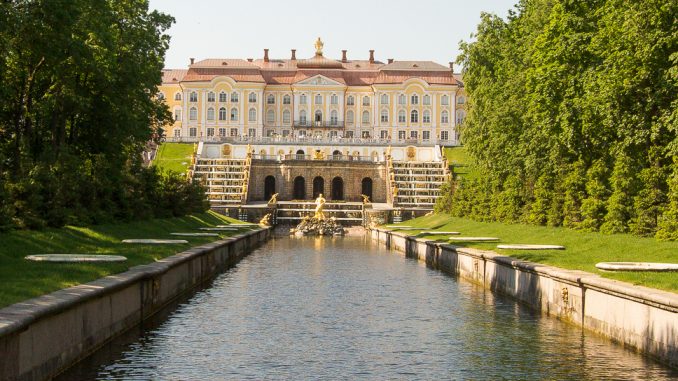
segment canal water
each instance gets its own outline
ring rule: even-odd
[[[382,248],[366,237],[326,238],[284,238],[272,240],[213,281],[211,285],[179,304],[159,322],[116,340],[60,377],[64,380],[133,380],[390,379],[436,380],[440,379],[589,380],[612,379],[639,380],[666,380],[678,377],[678,373],[571,325],[535,313],[511,300]]]

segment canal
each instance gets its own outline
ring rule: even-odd
[[[60,380],[211,380],[234,379],[505,379],[528,380],[561,379],[583,380],[620,379],[664,380],[678,377],[678,373],[581,329],[530,311],[515,302],[380,247],[366,237],[324,238],[284,238],[273,239],[214,280],[212,284],[179,304],[160,321],[116,340],[61,376]]]

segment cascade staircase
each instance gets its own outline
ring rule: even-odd
[[[450,174],[446,160],[434,162],[402,161],[392,161],[388,167],[389,175],[389,190],[393,199],[392,203],[394,207],[402,207],[410,209],[419,209],[432,210],[437,200],[440,196],[440,187],[449,180]]]
[[[220,207],[237,206],[245,203],[247,195],[251,164],[251,158],[242,159],[222,158],[196,158],[192,171],[192,175],[194,179],[199,179],[203,185],[207,188],[206,194],[212,207]]]
[[[356,202],[337,202],[327,201],[323,210],[327,218],[335,218],[337,222],[343,225],[361,225],[364,219],[363,208],[363,204]],[[281,201],[277,203],[276,216],[277,222],[283,224],[297,224],[306,216],[312,217],[315,213],[316,205],[314,201]]]

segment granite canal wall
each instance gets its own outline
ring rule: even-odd
[[[61,290],[0,309],[0,380],[41,380],[48,379],[88,355],[112,338],[134,327],[159,311],[179,296],[188,292],[237,262],[270,236],[270,228],[248,232],[222,240],[196,247],[147,265],[135,266],[126,272],[105,277],[89,283]]]
[[[678,294],[634,285],[623,282],[603,278],[588,272],[568,270],[520,260],[488,251],[458,247],[430,240],[407,236],[401,233],[382,229],[371,229],[372,239],[377,240],[387,247],[404,253],[408,257],[424,261],[430,266],[472,281],[494,291],[511,296],[533,308],[607,337],[613,341],[658,359],[672,367],[678,368]]]

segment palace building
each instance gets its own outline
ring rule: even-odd
[[[298,60],[294,48],[289,59],[273,59],[266,48],[262,59],[192,59],[188,69],[164,70],[159,96],[166,101],[174,117],[174,123],[165,126],[166,141],[198,142],[189,174],[204,183],[213,208],[247,219],[268,211],[274,220],[295,222],[305,215],[312,199],[323,193],[327,197],[329,214],[341,221],[368,223],[366,210],[384,220],[397,220],[403,214],[415,215],[433,209],[441,185],[450,177],[442,148],[458,144],[458,128],[465,116],[465,95],[460,76],[454,73],[452,63],[448,67],[429,61],[400,61],[389,59],[384,63],[374,58],[374,50],[369,50],[369,60],[349,60],[347,51],[343,49],[341,60],[330,59],[323,55],[323,43],[318,38],[314,57]],[[368,208],[362,201],[364,195],[372,202]],[[275,193],[275,203],[268,202]]]

